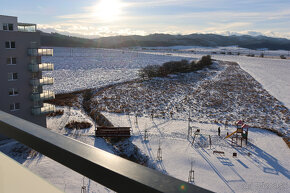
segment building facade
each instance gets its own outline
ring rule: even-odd
[[[36,124],[46,127],[46,114],[55,111],[55,106],[42,102],[47,99],[51,99],[55,97],[54,93],[43,89],[43,85],[49,85],[54,83],[53,78],[45,77],[42,76],[42,71],[50,71],[54,69],[54,65],[50,63],[41,63],[41,56],[53,56],[53,50],[46,48],[40,48],[40,34],[36,29],[36,24],[20,23],[17,22],[17,17],[7,16],[0,16],[0,94],[0,110],[22,118]]]

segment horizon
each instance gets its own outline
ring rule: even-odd
[[[137,36],[141,36],[143,37],[153,35],[166,35],[175,36],[182,35],[180,36],[193,35],[218,35],[226,37],[233,36],[244,36],[257,37],[261,36],[262,37],[272,38],[281,39],[285,39],[290,40],[290,38],[278,37],[274,37],[261,34],[256,35],[246,34],[238,34],[240,33],[232,34],[225,34],[207,33],[200,33],[182,34],[178,34],[160,33],[154,33],[142,35],[135,34],[129,35],[123,34],[119,35],[103,36],[94,37],[88,36],[78,36],[76,33],[75,35],[69,34],[64,34],[60,32],[47,32],[37,29],[43,33],[54,34],[58,34],[75,38],[93,39],[105,38],[108,37],[108,38],[112,37],[116,37]]]
[[[234,35],[247,35],[256,36],[261,35],[271,37],[290,39],[290,2],[285,0],[280,0],[273,2],[268,0],[264,1],[259,0],[234,2],[227,0],[219,0],[215,1],[207,0],[184,0],[180,1],[174,0],[147,1],[143,0],[134,1],[130,0],[90,0],[83,2],[72,0],[65,0],[61,1],[51,0],[50,2],[33,0],[21,1],[20,0],[10,1],[4,0],[4,6],[2,6],[1,14],[10,16],[17,16],[20,22],[36,23],[39,30],[50,33],[54,32],[66,35],[89,38],[105,37],[123,35],[148,35],[157,33],[175,35],[203,34]]]

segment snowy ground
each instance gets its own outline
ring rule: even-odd
[[[109,113],[102,113],[116,126],[131,126],[133,131],[130,140],[146,155],[150,158],[150,161],[159,171],[185,181],[187,181],[191,163],[193,163],[194,177],[194,184],[216,192],[290,192],[290,186],[289,182],[290,176],[289,170],[290,166],[289,160],[290,156],[289,149],[281,138],[270,132],[263,130],[252,128],[249,129],[249,141],[248,146],[240,147],[231,145],[231,141],[223,139],[227,133],[236,130],[232,127],[225,129],[223,125],[213,124],[203,124],[195,122],[189,123],[193,130],[200,129],[200,134],[195,139],[194,145],[192,143],[193,137],[187,139],[188,127],[188,122],[186,121],[171,119],[152,119],[146,116],[137,118],[137,123],[134,115],[128,115]],[[112,191],[90,180],[50,159],[42,155],[31,156],[16,152],[22,146],[14,142],[9,144],[0,146],[0,150],[12,157],[34,172],[65,192],[79,193],[84,181],[84,184],[89,192],[112,192]],[[81,110],[64,107],[65,114],[61,116],[48,118],[48,128],[58,133],[72,137],[83,142],[104,150],[113,153],[113,148],[102,139],[93,137],[94,126],[88,129],[80,131],[73,131],[65,129],[64,126],[69,120],[88,121],[94,124]],[[162,152],[162,161],[157,161],[157,152],[159,145],[159,141]],[[214,150],[225,152],[225,156],[212,154]],[[221,137],[217,137],[217,127],[221,127]],[[145,128],[147,131],[148,139],[144,140]],[[212,146],[209,146],[209,135],[211,136]],[[237,152],[237,158],[232,157],[233,152]]]
[[[56,79],[53,86],[48,86],[48,88],[53,90],[57,93],[68,92],[89,88],[97,88],[108,85],[134,79],[138,77],[138,69],[147,65],[160,64],[168,61],[185,59],[189,60],[193,60],[207,54],[211,54],[213,58],[219,60],[236,62],[246,71],[258,81],[269,93],[282,102],[290,110],[290,60],[251,57],[219,54],[221,51],[234,53],[249,54],[249,53],[258,55],[263,52],[266,56],[277,56],[284,55],[288,57],[289,52],[281,50],[277,51],[258,51],[235,47],[204,48],[200,47],[184,47],[178,46],[166,48],[154,48],[154,50],[136,50],[126,49],[122,50],[108,49],[78,48],[54,48],[54,57],[42,57],[42,62],[51,62],[55,64],[55,71],[43,73]],[[217,54],[212,54],[212,52],[217,52]]]
[[[210,67],[210,69],[206,69],[192,73],[187,73],[175,75],[168,78],[159,78],[143,81],[126,83],[109,88],[97,93],[93,100],[93,108],[104,111],[117,113],[124,112],[128,112],[140,115],[153,115],[154,117],[175,118],[186,120],[188,119],[189,113],[193,120],[206,123],[226,123],[233,124],[237,120],[243,120],[253,127],[272,129],[278,131],[284,136],[290,136],[288,131],[290,124],[289,115],[289,110],[273,97],[253,78],[247,73],[239,67],[237,63],[219,61]]]
[[[245,147],[232,146],[230,140],[223,140],[227,133],[236,130],[232,127],[225,129],[222,125],[212,124],[190,123],[194,131],[198,128],[201,130],[201,135],[197,136],[194,145],[191,144],[192,138],[187,140],[188,125],[187,121],[164,119],[153,119],[146,117],[138,118],[137,124],[133,115],[124,115],[108,113],[103,113],[114,125],[125,126],[132,126],[134,136],[132,137],[133,143],[137,145],[157,166],[159,171],[185,181],[187,181],[192,161],[196,185],[209,189],[216,192],[290,192],[290,186],[289,182],[290,174],[288,170],[290,167],[290,153],[288,148],[281,138],[270,132],[258,129],[250,128],[249,133],[249,144]],[[162,151],[162,161],[157,161],[157,152],[160,142]],[[213,154],[213,150],[224,151],[224,156]],[[217,127],[222,126],[221,138],[217,136]],[[148,140],[144,140],[145,129],[147,129],[149,137]],[[211,137],[213,146],[209,147],[209,134]],[[232,157],[233,152],[237,152],[237,158]]]
[[[225,61],[229,61],[236,62],[241,66],[241,68],[247,72],[260,83],[261,83],[264,88],[272,95],[283,103],[289,110],[290,108],[290,60],[286,60],[269,58],[264,58],[241,56],[234,55],[212,54],[211,49],[204,49],[200,54],[198,51],[194,53],[181,51],[173,51],[167,52],[163,50],[146,51],[146,52],[153,53],[160,55],[166,55],[170,54],[173,56],[200,58],[204,55],[209,54],[211,55],[213,59]],[[281,54],[287,51],[272,51],[277,54]],[[246,52],[253,52],[255,51],[250,51],[246,49],[245,53]]]
[[[177,56],[178,57],[163,55],[159,55],[147,53],[139,53],[135,51],[127,50],[104,49],[84,48],[54,48],[54,56],[50,57],[42,57],[42,62],[47,62],[54,63],[55,71],[42,73],[46,76],[52,77],[56,80],[52,86],[46,86],[46,88],[50,89],[57,93],[70,92],[72,91],[90,88],[97,88],[112,84],[134,79],[138,77],[138,70],[143,67],[150,65],[162,64],[172,60],[181,60],[185,58]],[[195,58],[186,57],[187,60],[192,60]]]
[[[130,139],[145,154],[150,158],[150,162],[157,167],[159,171],[183,180],[187,181],[191,163],[193,163],[195,181],[196,185],[218,192],[290,192],[290,187],[289,183],[290,175],[289,149],[281,138],[270,132],[250,127],[249,134],[249,145],[242,147],[232,146],[230,140],[224,140],[226,133],[234,131],[233,127],[225,129],[223,125],[192,122],[193,130],[200,129],[201,135],[196,136],[194,144],[192,144],[192,137],[187,140],[188,122],[180,119],[158,118],[151,119],[145,115],[139,118],[136,125],[134,115],[126,115],[103,112],[105,116],[116,126],[131,126],[133,130],[133,135]],[[55,71],[45,73],[55,78],[55,83],[51,88],[58,93],[73,91],[78,89],[99,87],[136,78],[138,69],[149,64],[161,64],[165,61],[198,58],[207,53],[200,54],[178,51],[171,52],[151,51],[147,53],[141,53],[144,51],[95,49],[83,49],[55,48],[55,55],[51,57],[43,57],[43,62],[50,62],[55,63]],[[290,68],[289,60],[285,60],[258,58],[251,58],[243,56],[219,55],[212,56],[216,59],[238,62],[241,67],[262,84],[265,89],[289,108],[290,104],[290,88],[289,81]],[[83,183],[83,176],[69,169],[42,155],[32,154],[20,144],[13,142],[5,145],[0,145],[0,150],[12,157],[31,170],[66,192],[79,192]],[[76,139],[109,152],[114,153],[113,148],[102,139],[93,137],[94,126],[88,129],[80,131],[65,130],[64,125],[70,120],[85,120],[95,124],[81,110],[64,107],[65,112],[62,116],[48,118],[48,128],[59,133]],[[84,184],[90,192],[110,192],[110,190],[86,178]],[[160,140],[162,151],[162,161],[157,161],[156,157]],[[217,129],[220,125],[222,129],[222,137],[217,137]],[[225,155],[214,155],[213,150],[224,151]],[[148,132],[148,140],[144,140],[145,128]],[[209,134],[212,140],[212,146],[209,148]],[[237,152],[237,159],[232,156],[233,152]]]
[[[84,183],[88,192],[92,193],[101,192],[107,193],[108,192],[112,192],[111,190],[87,178],[85,178],[81,175],[68,168],[41,154],[36,154],[36,156],[31,156],[31,153],[28,153],[26,148],[22,148],[24,146],[16,142],[13,142],[6,145],[0,146],[0,150],[20,163],[26,167],[31,171],[43,178],[52,184],[65,192],[72,193],[79,193]],[[48,128],[56,132],[76,139],[85,143],[101,149],[111,153],[113,153],[112,147],[106,143],[104,139],[94,137],[94,123],[90,119],[82,110],[74,109],[64,108],[64,115],[61,116],[48,118],[47,121]],[[93,124],[91,128],[79,131],[67,129],[63,127],[71,120],[80,121],[87,121]],[[18,153],[23,152],[25,153]]]

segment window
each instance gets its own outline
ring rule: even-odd
[[[6,31],[13,31],[14,27],[13,24],[9,24],[5,23],[3,25],[3,30]]]
[[[8,24],[4,23],[3,26],[3,30],[6,31],[8,30]]]
[[[7,57],[6,64],[9,65],[15,65],[16,63],[16,58],[14,57],[9,57],[8,59]]]
[[[15,96],[19,94],[18,89],[14,88],[9,88],[9,92],[8,90],[9,96]]]
[[[18,73],[8,73],[8,80],[11,81],[19,79],[18,78]]]
[[[38,86],[33,86],[32,89],[32,93],[39,93],[39,91]]]
[[[8,27],[9,31],[13,31],[13,24],[8,24]]]
[[[9,49],[13,49],[17,47],[16,46],[15,41],[6,41],[5,44],[5,48]]]
[[[10,104],[10,111],[13,111],[20,110],[20,103],[12,103],[14,104]]]

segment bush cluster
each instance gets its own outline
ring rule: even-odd
[[[139,71],[139,76],[142,78],[162,77],[166,77],[169,74],[181,73],[192,72],[203,69],[203,68],[208,66],[212,64],[211,55],[206,55],[208,56],[204,56],[197,62],[194,61],[190,62],[186,60],[177,61],[173,61],[167,62],[160,66],[161,65],[150,65],[143,68]]]
[[[64,126],[69,129],[84,129],[89,128],[93,125],[91,123],[87,122],[80,122],[76,121],[72,121],[68,123]]]
[[[64,114],[64,110],[55,110],[57,111],[47,114],[47,117],[51,117],[60,116]]]

